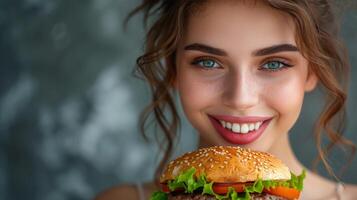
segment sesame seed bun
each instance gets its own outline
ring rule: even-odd
[[[264,152],[255,151],[245,148],[226,146],[216,146],[208,148],[203,148],[196,151],[187,153],[170,162],[160,179],[160,183],[165,183],[170,180],[172,180],[182,172],[193,167],[196,169],[195,177],[197,177],[202,174],[206,174],[207,181],[211,182],[212,181],[216,183],[239,183],[252,182],[258,179],[267,180],[287,180],[291,178],[290,172],[287,166],[274,156]]]

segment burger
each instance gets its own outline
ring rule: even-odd
[[[160,178],[161,190],[153,193],[150,200],[251,200],[289,200],[298,199],[303,187],[303,180],[305,176],[305,170],[299,177],[293,174],[284,163],[269,153],[261,152],[239,147],[223,146],[216,146],[208,148],[203,148],[196,151],[187,153],[170,162]]]

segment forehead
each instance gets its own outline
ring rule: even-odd
[[[258,1],[235,1],[222,0],[218,1],[210,1],[205,4],[198,10],[188,18],[182,42],[184,44],[200,42],[225,49],[229,52],[231,50],[236,52],[244,47],[245,51],[254,50],[262,47],[285,43],[296,44],[295,39],[295,29],[294,24],[291,18],[288,14],[278,11]]]

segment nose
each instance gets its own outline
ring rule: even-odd
[[[253,75],[249,72],[238,71],[236,72],[231,72],[226,79],[223,88],[223,103],[227,106],[234,109],[239,110],[246,110],[258,104],[259,102],[258,84]]]

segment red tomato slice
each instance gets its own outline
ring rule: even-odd
[[[163,192],[168,193],[170,192],[169,187],[168,188],[167,184],[161,184],[162,190]]]
[[[300,194],[300,191],[296,189],[280,186],[278,186],[274,188],[264,189],[264,192],[274,195],[279,196],[286,198],[290,200],[294,200],[299,198]]]
[[[234,188],[237,193],[245,191],[244,190],[244,185],[246,184],[238,183],[214,183],[212,187],[213,191],[218,194],[224,194],[228,193],[228,188],[230,187]]]

